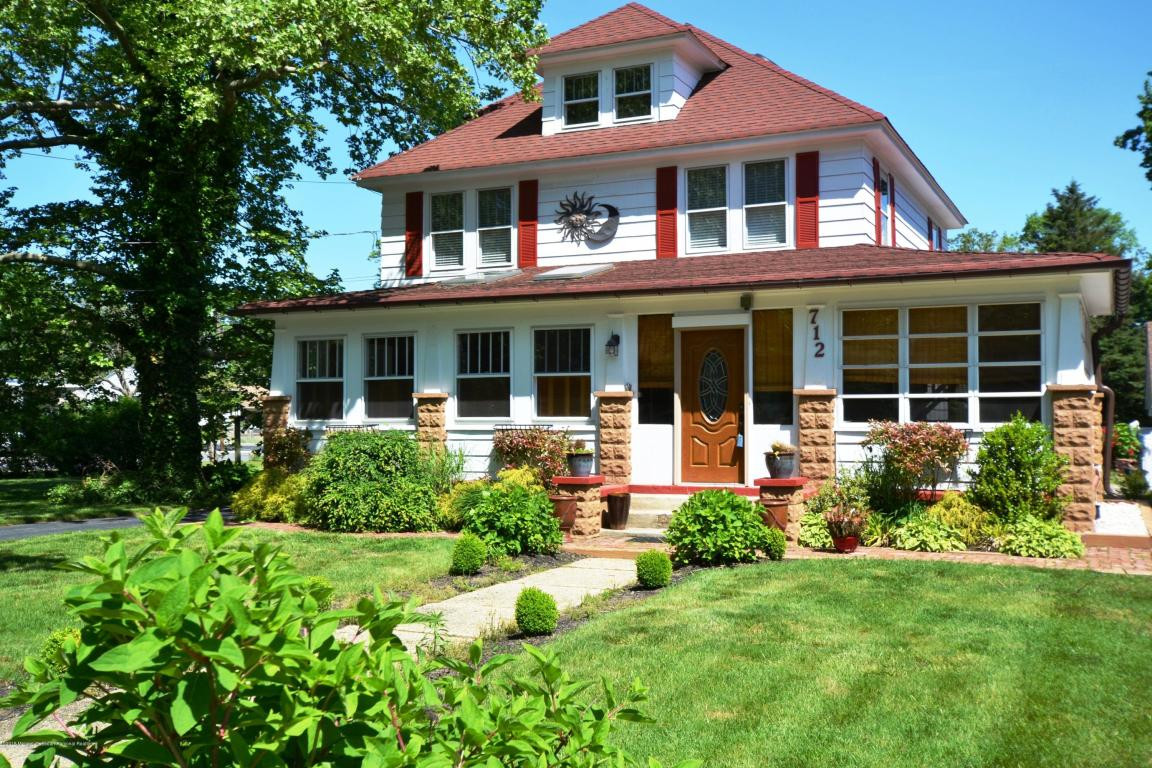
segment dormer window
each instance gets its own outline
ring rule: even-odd
[[[594,72],[563,77],[564,87],[564,121],[565,127],[588,125],[596,125],[599,121],[599,73]]]
[[[616,121],[650,117],[652,112],[651,65],[639,65],[614,70],[615,90],[615,117]]]

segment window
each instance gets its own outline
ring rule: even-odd
[[[748,247],[769,247],[786,245],[785,163],[782,159],[777,161],[751,163],[744,165],[744,211],[746,243]]]
[[[449,268],[462,267],[464,263],[464,234],[463,193],[455,193],[435,194],[431,196],[431,232],[433,256],[433,264],[435,268]]]
[[[458,333],[457,400],[457,415],[461,417],[506,418],[510,415],[510,331],[486,331]]]
[[[937,225],[934,230],[935,244],[935,250],[942,251],[945,249],[945,243],[942,229]]]
[[[1040,420],[1042,382],[1041,363],[1040,304],[1010,304],[1006,305],[982,305],[978,307],[978,381],[980,420],[985,423],[1008,421],[1017,410],[1030,420]]]
[[[671,314],[643,315],[638,317],[638,378],[639,384],[637,396],[639,423],[673,425],[674,355],[674,336]]]
[[[343,418],[343,339],[316,339],[297,341],[297,350],[296,417],[303,420],[335,420]]]
[[[591,333],[589,328],[576,329],[558,329],[536,330],[534,334],[534,371],[536,382],[536,414],[540,417],[589,417],[591,412]]]
[[[891,234],[892,234],[891,221],[891,175],[884,175],[880,180],[880,209],[879,213],[881,221],[881,245],[892,245]]]
[[[863,422],[873,419],[899,420],[899,315],[896,309],[845,311],[843,315],[842,382],[844,421]]]
[[[370,419],[411,419],[413,415],[414,369],[414,336],[387,336],[366,339],[365,414]]]
[[[910,421],[967,422],[969,414],[968,391],[968,308],[964,306],[951,307],[914,308],[908,310],[909,416]]]
[[[598,72],[563,77],[564,104],[564,123],[566,127],[581,125],[597,124],[599,120],[599,74]]]
[[[510,264],[512,260],[512,188],[479,190],[477,198],[478,214],[478,235],[481,266],[501,266]]]
[[[753,311],[753,343],[754,347],[753,364],[754,381],[753,394],[753,424],[793,424],[793,326],[791,309]]]
[[[687,192],[688,242],[689,250],[701,250],[725,248],[727,244],[727,168],[723,166],[687,170]]]
[[[642,65],[618,69],[614,71],[615,83],[615,120],[624,120],[651,116],[652,106],[651,65]]]

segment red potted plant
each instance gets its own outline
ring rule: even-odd
[[[868,520],[868,512],[866,508],[852,505],[848,503],[841,503],[827,510],[824,515],[828,530],[836,550],[842,553],[850,553],[856,550],[859,543],[860,536]]]

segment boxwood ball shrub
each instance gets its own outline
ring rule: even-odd
[[[457,539],[452,552],[451,573],[458,575],[473,575],[479,572],[487,559],[487,548],[482,540],[474,534],[466,531]]]
[[[787,543],[784,531],[774,527],[770,527],[767,531],[765,553],[769,559],[778,561],[783,559],[786,549]]]
[[[1003,526],[996,540],[997,549],[1002,553],[1029,557],[1056,558],[1078,558],[1084,555],[1084,546],[1080,537],[1057,522],[1029,518],[1025,518]]]
[[[519,485],[510,485],[501,483],[485,489],[476,503],[466,514],[464,530],[474,534],[484,541],[488,549],[489,556],[533,554],[552,554],[558,551],[563,541],[563,537],[546,491],[533,489]]]
[[[1012,522],[1028,517],[1060,519],[1066,500],[1058,494],[1068,459],[1055,451],[1047,428],[1043,424],[1027,421],[1018,412],[1011,421],[985,434],[976,459],[977,468],[971,477],[967,496],[975,504],[1003,521]]]
[[[234,515],[241,520],[255,520],[291,523],[304,522],[308,516],[308,496],[306,482],[303,476],[278,467],[271,467],[265,469],[233,495],[231,506]]]
[[[934,518],[926,516],[911,517],[896,528],[893,538],[893,545],[898,549],[913,551],[940,552],[961,551],[967,548],[960,532]]]
[[[559,614],[555,599],[549,594],[535,587],[529,587],[522,590],[517,599],[515,609],[515,619],[520,633],[527,636],[538,636],[552,634],[556,628]]]
[[[640,586],[646,589],[654,589],[666,586],[670,583],[672,572],[672,562],[667,553],[657,550],[651,550],[637,555],[636,564],[637,580]]]
[[[762,520],[759,506],[748,499],[726,490],[706,490],[694,494],[673,513],[666,536],[667,542],[672,546],[676,562],[706,565],[716,565],[756,561],[758,551],[766,550],[768,528]]]

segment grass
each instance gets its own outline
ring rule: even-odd
[[[148,511],[149,505],[115,504],[64,505],[53,505],[44,496],[51,487],[64,482],[70,482],[68,478],[36,478],[32,479],[0,479],[0,526],[5,525],[61,520],[67,521],[106,517],[129,516]]]
[[[667,765],[692,757],[718,768],[765,766],[1148,766],[1152,749],[1152,579],[1079,572],[942,563],[850,561],[798,561],[701,572],[651,598],[598,617],[551,643],[574,674],[583,679],[607,678],[621,691],[636,677],[649,686],[651,698],[644,708],[658,724],[621,724],[614,740],[638,756],[654,756]]]

